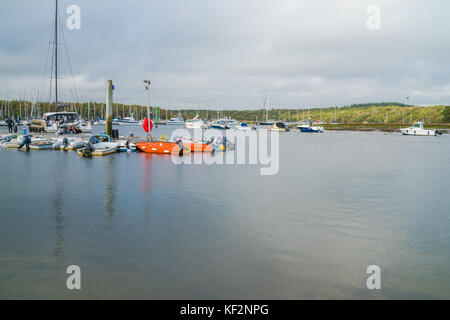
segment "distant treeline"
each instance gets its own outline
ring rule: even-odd
[[[289,109],[273,108],[265,110],[261,109],[257,110],[222,110],[218,112],[215,107],[208,110],[202,109],[176,110],[169,108],[158,108],[159,119],[164,120],[179,116],[189,119],[199,116],[200,118],[210,120],[223,117],[231,117],[239,121],[257,122],[268,119],[269,120],[299,121],[303,119],[310,118],[314,121],[349,123],[409,123],[420,120],[430,123],[450,123],[450,106],[439,106],[421,107],[392,102],[384,103],[369,103],[355,104],[348,106],[319,108]],[[7,116],[17,119],[40,118],[45,112],[55,112],[55,103],[33,103],[29,101],[4,101],[0,100],[0,120]],[[105,118],[105,104],[94,102],[68,103],[65,111],[76,111],[83,119]],[[122,118],[132,115],[138,120],[145,118],[147,113],[147,106],[119,104],[115,103],[113,107],[113,118]]]

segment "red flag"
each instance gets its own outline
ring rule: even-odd
[[[150,124],[149,126],[149,121],[146,117],[146,119],[144,119],[143,126],[143,130],[144,128],[145,132],[149,133],[149,131],[152,131],[153,127],[153,123],[150,119]]]

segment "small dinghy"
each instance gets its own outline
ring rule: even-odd
[[[38,141],[33,141],[32,139],[32,143],[30,145],[30,150],[49,150],[53,149],[54,139],[42,139]]]
[[[61,138],[56,141],[53,145],[53,149],[62,150],[77,150],[85,146],[85,142],[81,138],[73,137],[64,137],[66,138]]]
[[[102,134],[100,135],[95,135],[91,137],[86,147],[82,148],[78,150],[78,155],[84,157],[99,156],[103,156],[111,154],[116,152],[119,146],[119,142],[112,142],[109,135]]]
[[[4,148],[6,148],[7,143],[9,143],[14,140],[17,139],[17,134],[11,134],[4,136],[0,136],[0,146]]]

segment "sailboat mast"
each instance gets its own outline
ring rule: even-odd
[[[55,104],[56,110],[57,112],[58,104],[58,0],[55,0],[55,49],[55,54],[54,52],[55,58]]]

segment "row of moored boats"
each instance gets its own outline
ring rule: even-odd
[[[159,139],[152,138],[144,141],[138,141],[132,137],[127,139],[123,138],[113,141],[109,135],[103,134],[93,135],[87,138],[71,136],[57,137],[46,137],[43,135],[36,137],[28,135],[19,136],[16,134],[9,134],[4,136],[0,136],[0,146],[7,149],[32,150],[61,150],[66,151],[73,150],[77,151],[79,156],[87,157],[96,156],[103,156],[119,152],[132,152],[141,151],[146,153],[163,154],[177,154],[181,156],[187,153],[194,152],[209,152],[222,151],[234,149],[234,144],[228,141],[225,136],[214,137],[207,141],[190,139],[181,137],[177,138],[172,141],[162,137]]]

